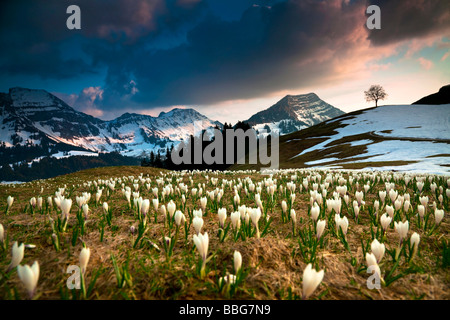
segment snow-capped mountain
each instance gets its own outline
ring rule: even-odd
[[[246,121],[248,123],[256,129],[270,129],[270,131],[277,131],[281,134],[285,134],[306,128],[344,114],[344,112],[334,107],[320,99],[317,95],[313,93],[299,95],[288,95],[269,108],[255,114]]]
[[[213,121],[192,109],[174,109],[167,113],[163,112],[157,117],[145,115],[126,113],[112,121],[104,121],[78,111],[74,109],[58,98],[44,90],[39,90],[19,88],[11,88],[8,93],[0,93],[0,141],[3,146],[9,147],[29,145],[36,145],[48,149],[48,153],[52,154],[61,151],[119,152],[123,155],[139,157],[146,156],[152,151],[158,151],[186,139],[194,133],[194,121],[199,129],[207,129],[217,125],[221,127],[221,122]]]

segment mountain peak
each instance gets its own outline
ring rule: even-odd
[[[257,113],[247,120],[249,124],[257,128],[267,126],[272,129],[280,130],[280,133],[284,134],[314,125],[338,116],[345,113],[322,100],[314,93],[306,93],[308,94],[288,95],[269,108]]]
[[[30,89],[19,87],[14,87],[9,89],[9,94],[14,106],[41,106],[53,104],[57,98],[48,92],[44,90],[40,89]]]

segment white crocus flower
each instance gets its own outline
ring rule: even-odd
[[[371,244],[371,249],[373,254],[375,255],[377,263],[379,263],[382,259],[384,257],[385,251],[385,245],[381,243],[376,239],[374,239]]]
[[[62,219],[68,219],[69,217],[70,210],[72,205],[72,200],[70,199],[62,199],[60,204],[62,213]]]
[[[233,227],[233,229],[238,230],[240,229],[241,219],[240,221],[241,215],[239,211],[235,211],[237,212],[232,212],[230,215],[231,222]]]
[[[24,251],[25,247],[23,243],[19,246],[17,241],[15,242],[14,243],[12,249],[12,259],[10,264],[8,267],[7,272],[11,271],[13,269],[19,265],[22,260],[24,256]]]
[[[146,216],[148,213],[150,206],[150,200],[148,199],[144,199],[146,200],[143,200],[141,205],[141,209],[140,211],[142,215]]]
[[[86,203],[82,205],[82,210],[85,217],[87,220],[89,209],[88,203],[87,205]]]
[[[193,236],[193,240],[202,259],[201,277],[202,279],[205,275],[205,269],[208,250],[209,242],[209,238],[207,232],[203,234],[199,233],[201,234],[195,235]]]
[[[175,222],[178,227],[183,223],[184,223],[185,219],[185,217],[183,213],[179,210],[177,210],[175,214]]]
[[[402,243],[403,239],[404,239],[408,236],[407,235],[409,228],[409,221],[404,221],[406,222],[394,222],[394,224],[395,230],[396,230],[400,237],[400,243]]]
[[[201,231],[202,225],[203,227],[204,222],[202,218],[203,217],[194,216],[192,223],[194,227],[196,233],[199,234]]]
[[[304,270],[303,275],[303,293],[302,298],[304,299],[308,299],[316,289],[322,281],[324,276],[324,270],[322,270],[318,272],[314,269],[313,270],[312,265],[310,262]]]
[[[159,206],[159,201],[156,197],[156,199],[152,199],[152,203],[155,210],[156,211],[158,210]]]
[[[296,224],[297,220],[296,217],[296,213],[294,209],[291,209],[290,214],[290,216],[294,224]]]
[[[9,209],[12,205],[14,201],[14,197],[8,196],[7,199],[7,208]]]
[[[201,209],[204,211],[206,211],[207,199],[207,197],[203,197],[200,199]]]
[[[320,218],[317,222],[316,231],[317,235],[317,239],[320,239],[324,231],[326,224],[326,220],[320,220]]]
[[[315,202],[313,206],[310,211],[311,214],[311,218],[315,221],[317,221],[318,218],[320,213],[320,208],[316,202]]]
[[[418,233],[414,232],[411,237],[410,239],[411,247],[413,247],[413,251],[416,252],[418,248],[420,241],[420,235]]]
[[[380,279],[381,279],[381,271],[377,262],[377,259],[373,253],[366,253],[366,263],[368,267],[368,268],[373,269]]]
[[[283,213],[286,213],[287,209],[287,204],[285,200],[283,200],[281,204],[282,209]]]
[[[391,223],[392,221],[392,218],[386,213],[380,217],[380,222],[382,227],[385,232]]]
[[[28,264],[23,266],[19,265],[17,268],[18,275],[20,279],[24,285],[27,291],[30,298],[30,300],[33,296],[36,289],[39,277],[40,270],[39,265],[37,261],[35,261],[31,268]]]
[[[167,205],[167,210],[169,214],[169,215],[171,219],[174,214],[176,210],[176,204],[172,201],[174,200],[170,200],[168,204]]]
[[[392,218],[393,218],[394,212],[394,207],[389,205],[386,205],[386,213]]]
[[[250,217],[252,221],[256,228],[256,237],[259,238],[260,238],[259,226],[258,223],[261,216],[261,212],[260,208],[254,208],[251,212]]]
[[[235,250],[233,255],[234,265],[235,272],[237,275],[240,269],[241,269],[242,263],[242,256],[240,252]]]
[[[441,222],[444,216],[444,211],[443,209],[439,210],[440,209],[435,209],[435,214],[434,212],[435,217],[435,221],[436,225],[439,225]]]
[[[4,228],[2,224],[0,224],[0,243],[3,243],[4,241]]]
[[[90,248],[85,248],[83,247],[80,253],[79,257],[81,272],[84,274],[86,271],[87,266],[89,261],[90,255]]]
[[[225,222],[227,217],[226,208],[220,208],[218,211],[218,216],[220,228],[224,228]]]
[[[109,207],[107,202],[104,202],[102,206],[104,214],[107,214],[108,212]]]

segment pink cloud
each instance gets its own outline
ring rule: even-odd
[[[426,70],[430,70],[433,66],[433,62],[429,60],[422,57],[420,57],[416,60],[418,60],[422,67]]]

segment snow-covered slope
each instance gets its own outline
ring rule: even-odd
[[[395,106],[384,106],[364,111],[355,118],[350,118],[346,120],[333,120],[339,121],[341,128],[336,129],[337,133],[331,136],[323,142],[305,150],[293,157],[298,157],[315,151],[324,150],[329,146],[345,139],[350,143],[350,148],[358,146],[366,147],[363,153],[346,158],[339,159],[333,157],[337,163],[330,165],[332,167],[340,167],[339,162],[367,163],[367,167],[371,167],[370,162],[386,162],[385,166],[378,167],[381,169],[390,169],[438,173],[450,171],[450,147],[450,105],[397,105]],[[305,162],[306,165],[317,165],[329,162],[333,159],[321,158],[320,162],[314,161]],[[368,139],[360,139],[355,140],[351,138],[366,134]],[[389,165],[390,162],[401,162],[407,162],[401,165]]]
[[[284,134],[303,129],[338,116],[345,113],[322,100],[314,93],[301,95],[287,95],[274,105],[267,109],[257,113],[251,117],[246,121],[257,130],[264,129]]]
[[[188,138],[194,131],[194,122],[198,123],[201,129],[207,129],[221,124],[212,120],[192,109],[174,109],[166,113],[162,112],[158,117],[127,113],[111,121],[104,121],[75,110],[61,100],[44,90],[38,90],[19,88],[11,88],[8,93],[0,93],[0,142],[7,147],[30,145],[42,146],[46,154],[55,154],[61,151],[76,150],[74,151],[108,152],[117,151],[124,155],[141,157],[147,155],[152,151],[158,151]]]
[[[280,140],[280,168],[311,167],[319,167],[341,169],[366,169],[437,173],[450,173],[450,104],[443,105],[400,105],[382,106],[353,112],[288,135],[282,136]],[[236,166],[235,169],[242,169],[244,166]]]

